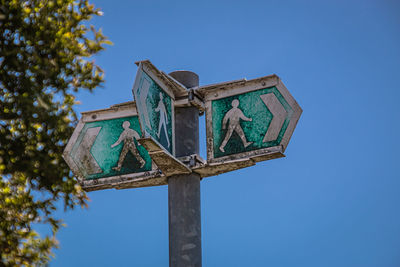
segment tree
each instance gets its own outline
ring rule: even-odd
[[[62,201],[65,209],[73,209],[76,205],[86,206],[87,197],[61,157],[63,149],[76,124],[77,117],[73,109],[75,102],[74,94],[82,89],[92,90],[103,83],[103,71],[95,63],[91,57],[103,49],[109,42],[101,31],[87,25],[87,21],[94,15],[102,13],[86,0],[0,0],[0,152],[0,266],[24,265],[28,266],[46,264],[51,256],[51,249],[57,246],[55,235],[62,222],[53,216],[58,202]],[[40,236],[33,228],[36,223],[42,223],[50,226],[52,233],[46,236]]]

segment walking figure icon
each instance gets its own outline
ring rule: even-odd
[[[135,138],[136,140],[140,138],[139,134],[134,130],[130,128],[130,122],[128,121],[124,121],[122,125],[124,129],[115,143],[111,145],[111,149],[118,145],[122,142],[124,142],[123,148],[120,154],[117,166],[113,167],[112,169],[116,171],[120,171],[122,167],[123,162],[129,150],[140,163],[140,168],[144,167],[145,163],[145,161],[141,156],[138,151],[138,150],[134,141]],[[138,145],[140,145],[139,142]]]
[[[244,115],[242,111],[238,108],[239,104],[239,100],[236,99],[231,102],[232,108],[225,115],[222,122],[222,129],[226,129],[226,125],[229,121],[228,128],[228,129],[224,139],[221,144],[219,148],[221,152],[225,152],[224,148],[231,137],[234,131],[238,134],[245,148],[252,144],[254,142],[248,142],[245,135],[243,130],[240,124],[240,119],[246,121],[252,121],[252,118],[249,118]]]
[[[159,112],[160,113],[159,118],[159,124],[157,136],[158,136],[159,139],[160,137],[162,126],[164,126],[164,131],[167,142],[168,147],[170,147],[170,144],[167,131],[167,123],[168,119],[167,114],[167,110],[163,101],[163,95],[161,91],[159,95],[160,97],[160,99],[157,107],[155,110],[155,112]]]

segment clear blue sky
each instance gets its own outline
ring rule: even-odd
[[[169,72],[179,69],[191,70],[199,75],[201,85],[244,78],[250,79],[274,73],[278,74],[304,111],[286,151],[286,158],[263,162],[246,169],[204,179],[201,184],[203,266],[342,267],[400,267],[400,140],[400,86],[400,2],[393,0],[323,1],[116,1],[92,1],[105,15],[92,21],[115,43],[95,59],[106,71],[106,85],[92,93],[80,93],[77,98],[83,103],[76,108],[78,112],[104,108],[114,104],[132,100],[132,88],[137,68],[133,61],[149,59],[160,69]],[[89,192],[90,209],[58,214],[68,226],[59,232],[60,248],[50,266],[168,266],[168,225],[167,186],[136,189]],[[201,117],[201,153],[205,158],[205,124]]]

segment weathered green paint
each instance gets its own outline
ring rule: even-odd
[[[123,142],[113,148],[110,146],[117,141],[124,129],[122,126],[123,122],[129,121],[131,129],[135,130],[141,136],[141,132],[138,118],[136,115],[131,117],[127,117],[86,123],[83,128],[78,138],[71,151],[70,155],[85,176],[84,179],[88,180],[132,173],[137,173],[151,170],[152,166],[151,159],[148,153],[143,146],[138,145],[137,141],[134,140],[139,153],[146,163],[141,169],[140,164],[131,152],[128,152],[124,160],[120,171],[113,170],[112,168],[116,166],[124,144]],[[97,174],[86,174],[81,162],[74,159],[74,156],[83,139],[87,130],[96,127],[101,127],[101,129],[89,151],[102,170],[102,172]]]
[[[172,129],[172,101],[170,96],[164,92],[164,90],[148,75],[143,71],[139,83],[139,87],[137,91],[138,95],[138,99],[136,99],[137,106],[139,115],[142,122],[142,127],[144,127],[146,132],[158,142],[167,150],[172,154],[172,140],[173,136]],[[162,104],[163,103],[166,109],[166,125],[161,123],[161,129],[160,126],[160,122],[162,110],[156,110],[159,106],[160,102],[160,93],[163,98]],[[150,85],[147,94],[147,98],[145,95],[145,106],[141,99],[143,92],[143,87],[144,83],[149,83]],[[146,114],[144,113],[148,113],[148,120],[151,125],[146,124],[147,119],[145,118]],[[160,135],[157,134],[160,132]]]
[[[212,101],[212,127],[214,158],[250,151],[276,146],[280,143],[288,125],[293,111],[291,107],[277,89],[276,87],[271,87],[228,97]],[[237,133],[234,131],[232,135],[224,148],[225,152],[221,152],[219,148],[227,132],[227,128],[222,130],[222,125],[223,119],[226,114],[232,107],[232,101],[236,99],[239,100],[239,104],[238,108],[242,111],[245,116],[252,119],[252,121],[248,121],[240,120],[240,125],[248,142],[253,142],[252,144],[245,148],[242,141]],[[267,142],[263,142],[263,139],[268,129],[273,116],[260,97],[260,96],[269,93],[273,93],[287,112],[287,115],[278,136],[276,140]]]

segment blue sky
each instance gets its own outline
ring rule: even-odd
[[[83,103],[75,108],[79,112],[105,108],[114,104],[132,100],[132,88],[137,68],[134,61],[148,59],[165,73],[181,69],[197,72],[201,85],[245,78],[250,79],[275,73],[279,76],[303,109],[303,113],[286,151],[286,158],[267,161],[246,169],[204,179],[201,184],[203,266],[299,266],[314,267],[361,266],[400,266],[400,172],[398,152],[400,148],[399,102],[400,52],[400,5],[397,1],[192,1],[91,1],[104,12],[104,16],[94,19],[91,23],[101,28],[114,44],[95,58],[106,72],[106,84],[93,93],[83,92],[76,97]],[[135,189],[97,191],[88,194],[91,200],[89,209],[58,214],[68,224],[58,235],[60,245],[50,266],[168,266],[168,209],[167,186]],[[201,153],[205,158],[205,124],[202,116],[200,125]]]

